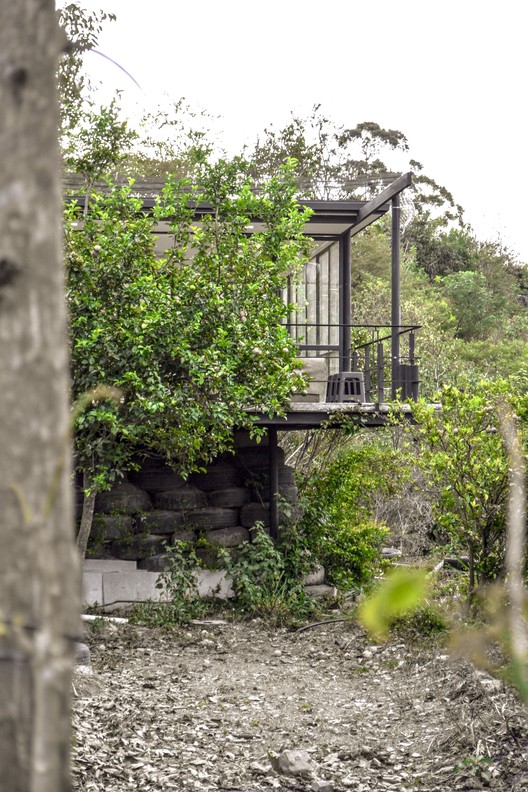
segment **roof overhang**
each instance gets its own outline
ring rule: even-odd
[[[408,187],[412,181],[412,173],[406,173],[390,185],[377,196],[368,202],[360,201],[330,200],[299,200],[300,206],[311,209],[311,215],[304,227],[304,233],[318,242],[329,242],[338,241],[346,232],[354,236],[389,211],[391,199]],[[212,205],[205,203],[194,206],[195,218],[198,223],[204,217],[212,213]],[[139,193],[143,203],[143,210],[147,212],[152,211],[157,201],[156,195],[141,195],[141,187],[137,184]],[[161,236],[170,234],[170,222],[159,222],[153,232]],[[256,233],[264,227],[257,217],[247,226],[248,234]],[[77,202],[80,207],[84,208],[85,196],[72,196],[72,200]]]

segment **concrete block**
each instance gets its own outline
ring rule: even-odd
[[[131,571],[123,572],[104,572],[103,577],[103,591],[104,605],[108,606],[117,603],[140,602],[150,600],[157,601],[161,599],[161,591],[155,587],[159,576],[157,572],[136,569]]]
[[[83,574],[82,585],[82,602],[84,607],[97,604],[102,605],[103,603],[103,586],[102,582],[103,576],[101,571],[87,571],[85,570]]]
[[[85,559],[83,562],[83,568],[85,572],[89,572],[96,571],[104,573],[105,572],[114,572],[119,571],[123,572],[136,570],[137,566],[136,561],[132,561],[113,559]]]
[[[322,584],[317,585],[305,585],[305,592],[315,598],[331,598],[335,599],[337,596],[337,591],[336,587],[330,585]]]
[[[325,570],[322,565],[318,565],[312,572],[305,577],[303,582],[305,586],[316,586],[324,583],[325,579]]]
[[[202,569],[196,571],[198,593],[201,598],[212,597],[216,597],[220,599],[227,599],[233,596],[232,580],[227,577],[225,570],[208,570]]]
[[[303,395],[307,401],[321,402],[325,401],[328,371],[327,368],[327,362],[325,358],[298,358],[299,370],[308,377],[308,382],[305,391],[298,395]],[[304,401],[304,399],[299,399],[299,401]]]

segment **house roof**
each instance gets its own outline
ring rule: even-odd
[[[389,211],[391,199],[411,184],[413,174],[407,173],[398,178],[377,196],[369,201],[333,200],[300,200],[299,205],[312,209],[312,214],[305,226],[304,233],[319,242],[338,240],[344,233],[349,232],[353,236]],[[134,184],[134,193],[143,199],[143,208],[148,211],[154,207],[157,196],[164,184],[159,181],[139,181]],[[70,175],[64,179],[65,188],[71,193],[81,186],[80,178]],[[197,220],[213,211],[211,205],[204,203],[195,205],[195,215]],[[170,224],[160,222],[154,232],[161,237],[170,233]],[[257,232],[263,227],[258,218],[254,218],[248,228],[249,233]],[[80,206],[84,206],[85,197],[81,195],[72,195],[72,199],[77,201]],[[159,245],[160,249],[164,247],[162,238]]]

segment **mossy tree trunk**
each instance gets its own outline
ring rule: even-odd
[[[71,789],[69,762],[71,676],[73,640],[79,631],[79,577],[73,535],[69,426],[67,341],[63,286],[60,171],[57,135],[59,122],[55,78],[58,57],[65,44],[58,28],[53,0],[0,0],[0,150],[2,158],[0,173],[0,520],[2,544],[0,552],[0,786],[3,792],[64,792]]]

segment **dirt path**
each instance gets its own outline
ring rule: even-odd
[[[75,716],[74,773],[76,790],[115,792],[127,790],[240,790],[244,792],[271,790],[311,790],[329,792],[380,790],[528,790],[528,723],[526,713],[511,693],[493,679],[436,650],[415,651],[400,643],[371,648],[360,630],[341,624],[320,627],[297,634],[256,624],[196,625],[171,635],[144,628],[95,628],[91,637],[93,677],[77,674],[75,685]],[[280,753],[287,748],[307,751],[315,770],[311,776],[283,776],[270,767],[270,752]]]

